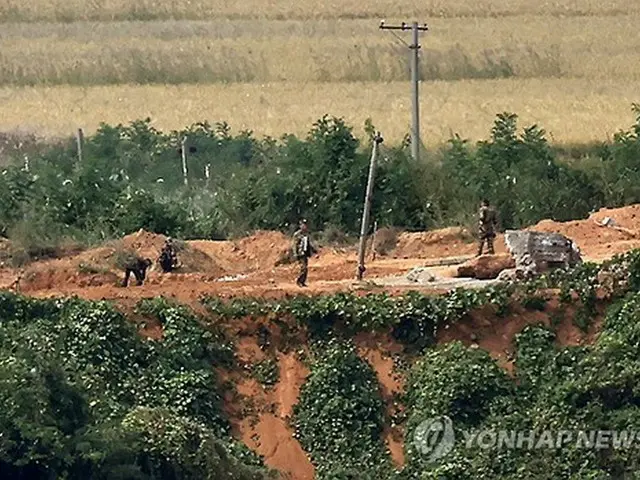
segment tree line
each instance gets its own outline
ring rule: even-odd
[[[0,177],[0,235],[46,250],[64,237],[92,243],[141,229],[183,238],[222,239],[260,229],[291,230],[302,216],[308,220],[312,229],[355,234],[359,228],[374,125],[365,123],[369,139],[359,140],[343,119],[326,115],[315,122],[305,137],[256,138],[250,130],[234,134],[227,123],[197,123],[179,131],[163,132],[156,129],[149,118],[115,126],[102,124],[94,135],[86,137],[79,162],[75,139],[4,152],[10,158]],[[517,114],[505,112],[498,114],[487,139],[474,144],[456,134],[438,150],[432,151],[419,164],[413,161],[406,145],[383,145],[376,176],[372,215],[380,226],[394,226],[409,230],[423,230],[452,225],[470,225],[481,198],[488,197],[497,208],[503,228],[519,228],[547,218],[561,221],[582,218],[601,206],[616,207],[640,201],[640,105],[633,104],[635,122],[629,130],[618,132],[611,141],[574,150],[581,155],[567,155],[562,148],[550,144],[543,129],[536,125],[519,128]],[[182,152],[184,137],[187,162],[187,186],[183,179]]]

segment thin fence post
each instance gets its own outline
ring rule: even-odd
[[[184,185],[188,187],[188,180],[187,159],[186,148],[187,138],[185,135],[182,140],[181,146],[182,166]]]
[[[77,130],[77,134],[76,138],[77,142],[77,147],[78,163],[81,164],[83,163],[83,153],[84,137],[83,130],[84,129],[80,128]]]

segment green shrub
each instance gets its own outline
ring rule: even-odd
[[[76,299],[60,300],[34,300],[6,293],[0,294],[0,411],[0,471],[8,478],[132,478],[157,479],[194,478],[263,479],[268,475],[259,457],[230,437],[228,422],[222,408],[215,374],[209,363],[231,348],[222,337],[211,334],[186,310],[155,299],[144,304],[142,309],[164,319],[168,337],[160,340],[145,340],[137,334],[132,322],[106,302],[89,302]]]
[[[364,189],[367,181],[370,145],[361,144],[343,119],[326,115],[314,122],[304,139],[285,134],[281,139],[257,139],[246,130],[233,135],[228,124],[196,123],[180,131],[162,132],[153,127],[149,118],[124,125],[101,125],[96,133],[86,138],[84,161],[78,166],[73,139],[49,146],[29,146],[30,171],[23,169],[23,151],[12,151],[13,160],[0,177],[0,235],[24,236],[25,253],[32,245],[41,257],[55,238],[69,236],[84,242],[93,242],[143,229],[177,237],[218,239],[258,229],[278,229],[289,232],[302,216],[318,231],[325,229],[325,241],[344,241],[359,234]],[[593,151],[597,161],[567,163],[561,158],[562,152],[548,143],[545,131],[537,125],[519,128],[517,114],[499,112],[487,140],[472,144],[456,134],[438,151],[432,153],[433,163],[416,165],[402,145],[385,147],[377,169],[371,217],[381,225],[408,230],[422,230],[451,225],[472,225],[479,198],[489,197],[497,208],[502,228],[521,228],[545,218],[564,220],[583,218],[601,206],[615,207],[640,202],[639,178],[634,166],[640,150],[638,105],[634,105],[636,121],[630,130],[617,133],[612,141]],[[188,136],[189,186],[184,185],[180,163],[181,139]],[[25,219],[31,224],[49,222],[35,237],[36,242],[29,242]],[[207,164],[215,174],[207,179],[203,173]]]
[[[334,340],[318,345],[318,356],[312,364],[311,373],[301,388],[299,401],[294,407],[294,420],[296,428],[296,437],[309,454],[316,468],[316,474],[318,479],[351,478],[386,478],[390,473],[390,463],[380,438],[384,422],[384,404],[381,397],[376,376],[370,365],[358,357],[352,345]]]

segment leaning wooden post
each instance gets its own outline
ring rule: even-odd
[[[364,264],[366,245],[366,238],[369,225],[369,221],[372,199],[375,174],[376,158],[379,145],[383,140],[379,132],[377,132],[373,143],[368,180],[366,191],[359,243],[358,258],[358,262],[356,275],[358,280],[362,280],[363,275],[366,269]]]

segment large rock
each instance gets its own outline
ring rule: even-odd
[[[458,267],[457,272],[457,277],[466,277],[480,279],[495,279],[504,270],[515,268],[515,260],[510,254],[501,254],[499,255],[484,255],[468,261]]]
[[[566,268],[574,266],[582,262],[580,252],[576,244],[570,239],[558,233],[506,230],[505,235],[505,242],[515,261],[515,268],[521,276],[527,278],[554,268]]]
[[[412,282],[422,284],[427,283],[434,282],[436,278],[426,267],[416,267],[409,272],[406,276],[406,279]]]

